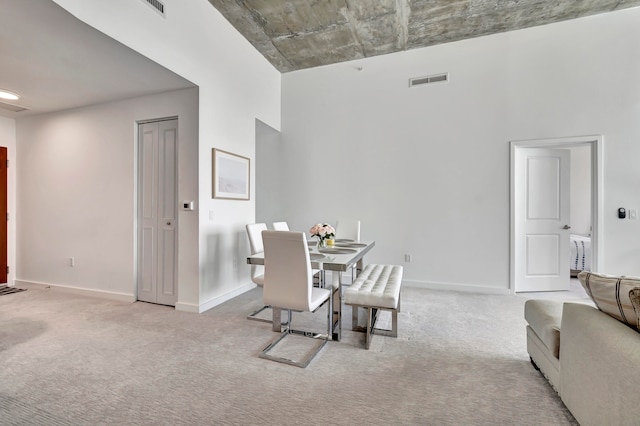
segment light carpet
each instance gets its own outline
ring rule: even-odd
[[[544,378],[530,364],[526,346],[523,306],[526,297],[485,295],[404,287],[402,291],[402,311],[399,315],[399,337],[374,336],[370,350],[363,349],[364,335],[350,330],[350,308],[345,308],[344,336],[341,342],[329,342],[306,370],[258,358],[258,352],[278,335],[270,330],[270,324],[246,320],[247,314],[261,305],[261,289],[255,289],[202,314],[181,313],[169,307],[138,302],[131,304],[75,295],[48,289],[36,289],[0,298],[0,424],[7,425],[246,425],[297,424],[538,425],[576,425],[573,418]],[[327,311],[321,310],[314,314],[294,314],[294,326],[323,330]]]

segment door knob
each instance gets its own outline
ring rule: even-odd
[[[562,229],[567,230],[571,228],[572,227],[568,225],[564,225]]]

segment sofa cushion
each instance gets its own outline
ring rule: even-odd
[[[552,300],[542,300],[533,299],[525,301],[524,314],[525,319],[533,331],[547,348],[550,353],[557,359],[559,358],[560,344],[560,329],[563,306],[562,301]]]
[[[640,288],[640,278],[634,277],[614,276],[584,271],[577,275],[584,289],[594,302],[598,309],[624,323],[637,329],[638,325],[638,316],[633,306],[629,295],[631,290]]]
[[[640,288],[633,288],[629,293],[629,297],[637,317],[638,317],[637,327],[640,332]]]

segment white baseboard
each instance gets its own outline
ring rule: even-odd
[[[511,293],[508,288],[500,288],[485,286],[468,284],[452,283],[430,282],[423,281],[403,280],[402,284],[408,287],[412,287],[436,290],[445,290],[467,292],[486,294],[505,295],[510,295]]]
[[[177,302],[175,306],[175,310],[180,311],[194,313],[200,313],[199,306],[200,305],[194,304],[181,302]]]
[[[118,301],[132,303],[136,301],[135,295],[131,294],[119,293],[100,290],[80,288],[76,287],[50,283],[15,279],[13,284],[17,287],[24,288],[48,288],[54,291],[64,292],[93,297],[96,297]]]
[[[257,286],[252,283],[248,283],[232,291],[220,296],[211,299],[205,302],[200,304],[197,311],[191,309],[195,308],[195,305],[180,304],[176,304],[176,310],[188,310],[189,312],[193,312],[202,313],[231,299],[253,289]]]
[[[97,297],[131,303],[137,300],[133,294],[128,294],[81,288],[51,283],[16,279],[14,285],[20,288],[33,288],[42,289],[47,288],[51,290],[88,296]],[[256,287],[254,283],[248,283],[232,291],[220,296],[211,299],[201,304],[194,304],[181,302],[177,302],[175,306],[176,310],[185,312],[200,313],[204,312]]]

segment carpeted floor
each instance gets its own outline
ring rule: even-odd
[[[255,289],[201,315],[177,312],[173,308],[137,302],[130,304],[69,294],[47,289],[34,289],[0,298],[0,425],[214,425],[405,424],[428,425],[576,425],[575,421],[543,377],[530,364],[526,349],[523,307],[526,297],[470,294],[403,287],[398,339],[375,335],[370,350],[363,349],[363,335],[346,329],[342,342],[329,342],[306,370],[258,358],[258,352],[276,337],[268,324],[244,319],[247,313],[261,305],[261,289]],[[322,330],[327,313],[322,309],[315,314],[294,315],[294,326]]]

